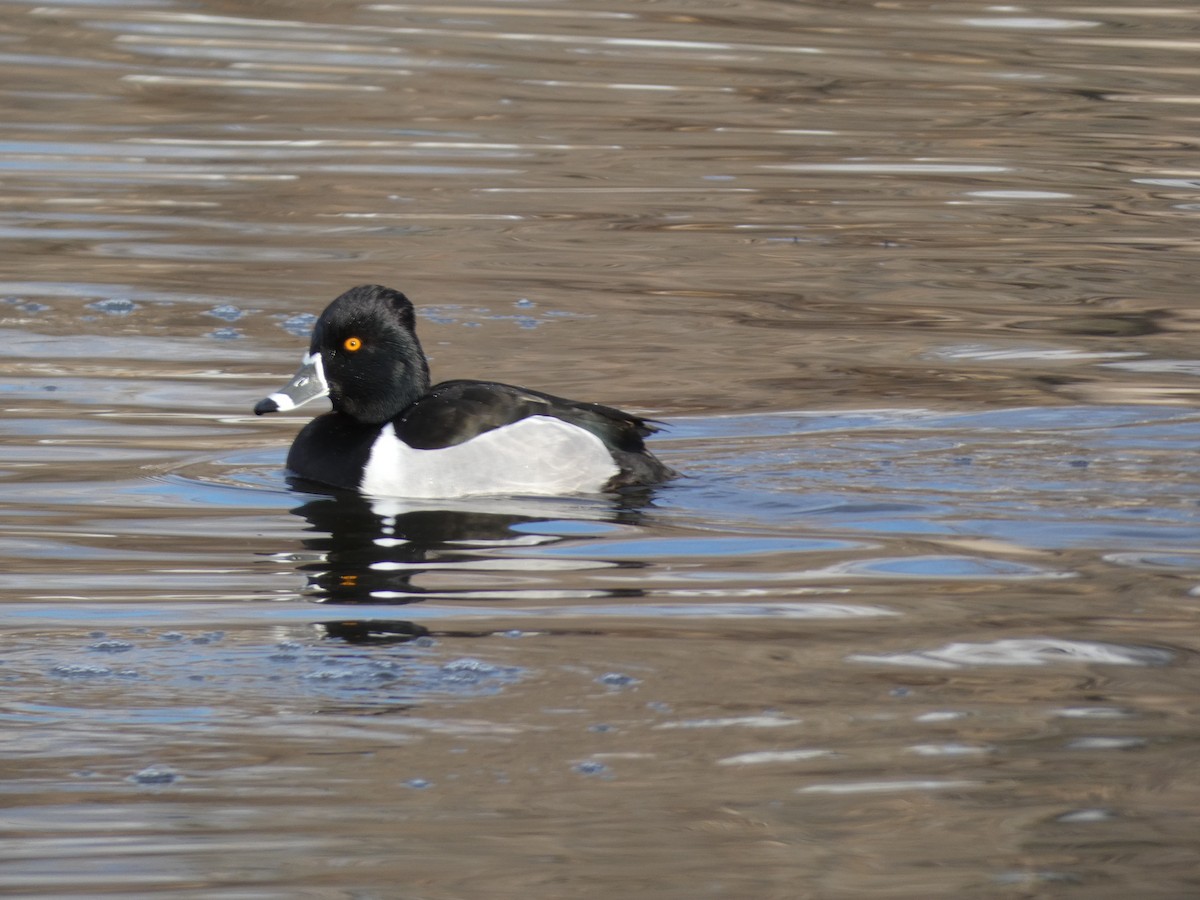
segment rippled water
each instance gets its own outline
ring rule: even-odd
[[[449,898],[476,897],[1187,897],[1199,892],[1195,627],[1200,606],[1200,424],[1195,292],[1200,21],[1190,6],[699,2],[683,4],[91,3],[7,4],[0,42],[0,341],[0,570],[3,808],[0,888],[14,896]],[[626,407],[671,422],[654,449],[688,477],[645,495],[408,503],[306,494],[287,485],[282,460],[305,414],[255,419],[250,407],[295,368],[316,312],[348,286],[385,282],[413,296],[436,377],[486,377]]]

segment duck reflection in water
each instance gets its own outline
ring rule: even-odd
[[[591,522],[618,525],[637,524],[650,500],[649,492],[625,494],[616,499],[584,498],[491,498],[466,501],[409,501],[366,497],[355,492],[341,491],[314,498],[291,511],[309,522],[311,535],[303,540],[304,549],[320,554],[315,560],[302,563],[298,568],[308,576],[307,594],[318,603],[407,605],[430,597],[504,601],[521,593],[522,571],[532,575],[559,566],[582,569],[617,566],[638,567],[641,563],[578,559],[552,561],[540,555],[505,552],[544,546],[570,537],[575,539],[595,531],[585,525],[575,534],[562,522]],[[603,596],[642,596],[641,589],[604,590]],[[305,490],[312,490],[312,484],[302,483]]]

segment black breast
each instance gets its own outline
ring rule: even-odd
[[[300,477],[327,485],[350,489],[358,489],[373,444],[380,432],[380,426],[360,423],[343,414],[330,412],[313,419],[301,431],[294,440],[287,458],[287,468]]]

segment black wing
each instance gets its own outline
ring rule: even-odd
[[[645,451],[643,438],[659,429],[652,422],[611,407],[598,404],[577,402],[532,390],[499,383],[456,379],[436,385],[425,395],[405,410],[394,423],[398,436],[413,448],[438,449],[462,443],[483,433],[532,416],[551,416],[590,431],[614,451],[641,453]]]

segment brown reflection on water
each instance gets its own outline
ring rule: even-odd
[[[683,897],[1190,896],[1196,889],[1194,622],[1197,606],[1195,275],[1194,18],[1186,7],[722,3],[589,5],[342,3],[8,3],[0,57],[0,340],[0,602],[5,610],[2,886],[23,896]],[[315,313],[350,284],[390,283],[413,296],[436,377],[487,377],[636,409],[673,422],[656,447],[689,477],[633,504],[605,499],[359,514],[329,499],[288,491],[280,465],[303,415],[255,420],[250,405],[294,368]]]
[[[545,356],[546,332],[505,334],[507,351],[496,360],[485,332],[434,333],[460,365],[483,359],[496,378],[529,378],[524,360],[536,357],[550,384],[580,382],[572,360],[587,352],[598,384],[616,384],[629,401],[669,408],[853,404],[898,382],[914,401],[1029,403],[1103,393],[1091,354],[1131,351],[1110,334],[1019,344],[1035,365],[944,364],[937,351],[1017,319],[1088,306],[1099,316],[1136,316],[1186,304],[1178,278],[1147,251],[1186,252],[1187,164],[1172,105],[1107,104],[1096,98],[1147,94],[1146,80],[1093,49],[1107,30],[1156,24],[1116,9],[1094,18],[884,10],[858,11],[848,31],[837,10],[739,10],[737,15],[662,16],[645,10],[524,10],[382,5],[355,8],[354,16],[191,14],[151,7],[26,7],[19,38],[47,64],[14,69],[12,93],[31,102],[10,125],[14,216],[26,249],[20,278],[57,282],[65,259],[77,259],[91,295],[192,295],[171,323],[202,335],[197,300],[285,315],[311,311],[352,281],[399,282],[427,305],[463,305],[500,316],[522,297],[560,314],[605,315],[585,328],[551,328],[557,354]],[[1177,390],[1144,373],[1122,376],[1114,399],[1180,398]],[[259,317],[233,328],[282,352],[288,338]],[[767,324],[782,302],[793,328],[747,332],[730,313]],[[1179,95],[1181,74],[1164,64],[1155,84],[1167,96]],[[713,353],[738,362],[715,382],[705,376]],[[696,353],[694,317],[704,316],[714,344]],[[651,358],[667,389],[633,377]],[[1169,352],[1173,339],[1161,333],[1134,352]],[[45,126],[48,118],[73,124],[69,134]],[[995,348],[1013,347],[1014,338],[998,333]],[[879,369],[857,370],[864,352]],[[1075,361],[1049,351],[1088,353]]]
[[[9,822],[32,851],[11,865],[18,882],[36,886],[37,858],[68,837],[83,839],[70,871],[91,873],[92,889],[125,883],[103,868],[115,855],[162,891],[183,890],[199,879],[218,892],[259,884],[274,893],[346,886],[387,894],[398,877],[445,897],[485,891],[605,891],[618,884],[674,897],[699,889],[784,895],[799,882],[822,894],[887,892],[899,877],[904,891],[955,892],[979,881],[981,866],[1001,890],[1007,880],[1102,884],[1153,863],[1165,834],[1148,841],[1146,816],[1190,816],[1187,794],[1163,796],[1161,785],[1180,776],[1189,756],[1171,751],[1187,704],[1171,701],[1146,711],[1143,698],[1164,689],[1162,670],[1052,666],[1051,672],[992,670],[919,671],[842,665],[841,660],[868,638],[862,628],[823,627],[752,632],[606,635],[599,620],[586,636],[492,640],[486,651],[494,662],[519,662],[527,674],[497,694],[436,706],[397,702],[361,712],[308,691],[288,653],[305,654],[295,639],[274,651],[274,680],[259,681],[256,663],[226,672],[193,663],[191,675],[215,681],[203,694],[241,715],[200,708],[154,709],[163,699],[178,703],[186,689],[158,682],[134,704],[128,688],[109,691],[74,680],[73,701],[108,713],[40,711],[59,739],[38,747],[27,739],[7,753],[26,755],[22,781],[31,788]],[[439,657],[479,646],[458,640],[422,652]],[[236,629],[215,642],[239,646],[256,635]],[[1131,774],[1113,782],[1111,758],[1124,758]],[[86,812],[99,804],[119,815],[98,822]],[[336,861],[354,860],[351,877]],[[341,668],[357,654],[343,650]]]

